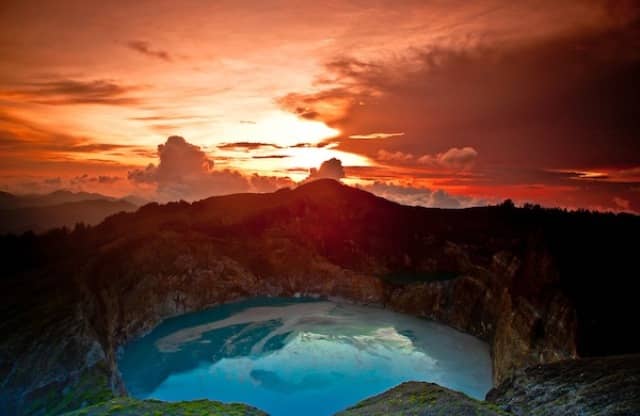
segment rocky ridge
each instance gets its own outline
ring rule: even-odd
[[[516,415],[521,416],[533,414],[542,416],[563,415],[591,415],[630,416],[640,414],[640,355],[628,355],[600,358],[587,358],[576,360],[569,360],[534,366],[520,370],[488,393],[487,400]]]
[[[461,393],[450,390],[433,383],[413,382],[406,382],[376,396],[366,399],[334,416],[432,416],[447,415],[470,416],[505,416],[510,414],[493,404],[472,399]]]

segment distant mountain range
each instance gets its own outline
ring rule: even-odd
[[[147,202],[134,196],[119,199],[95,193],[77,192],[60,190],[46,194],[37,194],[17,195],[5,192],[0,192],[0,233],[21,233],[27,231],[41,232],[48,229],[66,226],[71,228],[77,223],[83,223],[89,225],[97,224],[110,215],[120,212],[134,211],[139,206]]]

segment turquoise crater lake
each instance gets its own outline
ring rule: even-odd
[[[481,399],[492,386],[491,363],[487,344],[475,338],[434,322],[381,309],[321,300],[299,299],[259,298],[225,305],[165,320],[149,334],[126,345],[120,356],[119,365],[128,392],[134,397],[176,401],[206,398],[226,402],[242,402],[258,407],[274,416],[293,415],[329,415],[407,380],[430,381]]]

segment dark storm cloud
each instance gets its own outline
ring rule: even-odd
[[[490,164],[505,161],[518,165],[522,163],[540,167],[585,167],[606,165],[633,165],[640,160],[640,146],[635,145],[639,132],[640,106],[635,105],[640,87],[640,26],[637,19],[615,29],[585,33],[576,33],[557,38],[519,43],[507,43],[464,49],[450,49],[426,46],[410,61],[371,65],[341,57],[327,64],[326,69],[332,81],[342,85],[311,94],[291,93],[279,100],[282,107],[305,117],[323,120],[340,129],[345,137],[364,131],[402,131],[406,134],[388,141],[399,151],[413,154],[441,152],[453,146],[475,148]],[[341,148],[373,155],[380,149],[380,142],[341,140]]]
[[[503,196],[536,185],[541,191],[530,194],[550,205],[606,207],[615,208],[622,199],[630,210],[640,210],[640,196],[629,191],[628,185],[614,185],[610,182],[639,182],[640,176],[634,173],[640,166],[640,107],[637,102],[640,91],[640,17],[638,4],[626,2],[624,7],[612,7],[608,24],[524,40],[510,39],[478,45],[473,44],[451,47],[427,45],[407,52],[407,57],[365,64],[360,60],[342,56],[327,63],[317,85],[326,89],[310,93],[292,92],[278,101],[283,108],[303,116],[324,121],[343,132],[337,139],[339,149],[364,154],[391,166],[403,167],[405,177],[432,177],[434,167],[471,169],[477,176],[461,179],[454,175],[444,181],[466,186],[469,191]],[[364,131],[403,131],[405,135],[384,139],[354,140],[348,138]],[[556,191],[542,192],[544,187],[556,187]],[[549,173],[550,169],[572,173]]]

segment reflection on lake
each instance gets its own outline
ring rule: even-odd
[[[119,366],[129,393],[135,397],[174,401],[206,398],[228,402],[244,402],[260,408],[273,415],[328,415],[407,380],[431,381],[481,399],[491,387],[491,365],[488,346],[477,339],[436,323],[381,309],[322,301],[290,299],[253,299],[168,319],[149,334],[127,345],[120,359]]]

